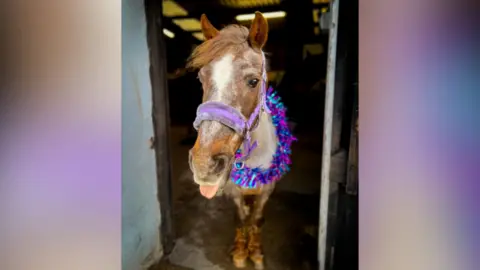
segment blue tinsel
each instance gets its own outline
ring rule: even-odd
[[[286,116],[286,109],[284,105],[276,94],[272,87],[269,87],[266,95],[267,99],[266,104],[270,110],[273,123],[276,128],[276,133],[278,140],[277,148],[273,158],[271,166],[267,169],[257,168],[259,167],[250,168],[241,163],[234,163],[231,173],[231,180],[236,184],[246,188],[256,188],[259,184],[264,185],[278,180],[286,173],[290,170],[291,158],[290,160],[291,150],[291,143],[297,140],[290,132]],[[236,157],[241,157],[241,148],[236,152]]]

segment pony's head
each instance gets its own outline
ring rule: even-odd
[[[202,84],[203,90],[203,102],[221,104],[235,109],[248,119],[256,109],[261,100],[259,99],[262,83],[263,68],[265,64],[262,49],[268,38],[268,25],[266,20],[260,12],[256,12],[255,17],[249,29],[238,25],[229,25],[219,31],[210,23],[205,14],[201,16],[201,25],[206,41],[197,47],[191,55],[188,66],[199,70],[198,77]],[[194,176],[194,181],[199,185],[202,195],[211,199],[225,183],[229,177],[236,152],[244,140],[243,136],[230,127],[218,121],[201,121],[198,126],[198,136],[194,146],[189,153],[189,163]]]

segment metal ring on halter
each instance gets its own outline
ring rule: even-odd
[[[237,170],[238,169],[239,171],[239,169],[243,169],[245,165],[244,162],[235,162],[235,166]],[[238,166],[239,165],[241,166]]]

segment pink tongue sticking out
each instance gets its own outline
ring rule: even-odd
[[[213,186],[205,185],[201,185],[200,188],[200,193],[205,197],[209,199],[213,198],[215,195],[218,189],[218,185]]]

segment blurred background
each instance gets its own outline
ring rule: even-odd
[[[120,223],[124,208],[140,215],[128,220],[135,225],[148,225],[156,232],[155,215],[141,206],[127,209],[122,195],[127,191],[138,200],[155,196],[154,157],[147,143],[151,132],[143,132],[141,125],[122,124],[122,112],[127,107],[133,121],[151,125],[149,106],[140,107],[135,96],[136,85],[123,83],[120,66],[134,83],[137,77],[148,83],[148,50],[145,39],[144,16],[125,18],[123,8],[134,6],[135,15],[144,11],[143,1],[58,1],[54,0],[36,1],[3,1],[0,9],[4,39],[2,43],[2,84],[0,114],[2,124],[0,171],[0,270],[37,269],[105,270],[132,269],[125,266],[120,249],[125,249],[122,232],[129,223]],[[479,108],[479,1],[415,1],[363,0],[360,9],[340,7],[340,36],[347,32],[348,42],[339,42],[339,48],[346,44],[355,47],[358,34],[343,27],[360,28],[360,47],[348,53],[348,58],[360,53],[361,98],[361,194],[359,229],[351,231],[349,246],[359,249],[360,269],[379,270],[477,270],[479,264],[479,199],[480,129],[478,124]],[[204,258],[216,264],[198,265],[204,269],[230,269],[213,260],[215,251],[226,259],[231,238],[221,243],[218,237],[202,238],[205,232],[226,228],[218,233],[231,233],[231,229],[219,222],[217,226],[205,226],[179,222],[183,213],[196,217],[191,208],[208,212],[200,212],[203,221],[218,220],[218,203],[195,200],[195,191],[176,185],[175,196],[176,247],[168,257],[183,249],[185,258]],[[291,224],[293,207],[301,217],[304,209],[317,208],[318,203],[310,203],[302,193],[283,191],[278,191],[268,205],[267,224],[277,224],[275,234],[265,238],[266,257],[285,255],[286,269],[300,269],[293,259],[309,253],[297,248],[304,226]],[[156,234],[138,234],[136,229],[131,244],[138,263],[151,251],[137,241],[157,242]],[[123,151],[124,130],[133,130],[141,134],[127,144],[142,151]],[[300,146],[304,141],[300,126],[296,131],[301,140],[295,145],[294,160],[308,152],[308,148]],[[147,153],[151,174],[135,158],[137,152]],[[180,149],[186,132],[182,130],[171,142],[172,148]],[[185,158],[174,161],[176,183],[180,182],[178,170]],[[159,269],[189,269],[196,268],[169,264]],[[305,169],[295,160],[291,175]],[[125,37],[140,42],[142,47],[123,42]],[[310,181],[319,182],[318,163]],[[286,177],[281,185],[305,179]],[[150,84],[144,83],[140,92],[151,93]],[[359,246],[353,243],[353,232],[360,236]],[[129,178],[123,174],[125,167],[133,172]],[[287,200],[295,193],[300,194],[297,201]],[[273,262],[267,269],[283,269]],[[355,256],[341,259],[344,263],[355,260]],[[285,22],[290,21],[291,12],[286,10]],[[305,20],[311,20],[311,14],[305,11]],[[334,256],[342,253],[338,244]],[[360,23],[352,19],[360,13]],[[279,243],[280,249],[271,249],[272,245]],[[129,25],[134,31],[122,31]],[[130,75],[132,66],[138,73]]]

